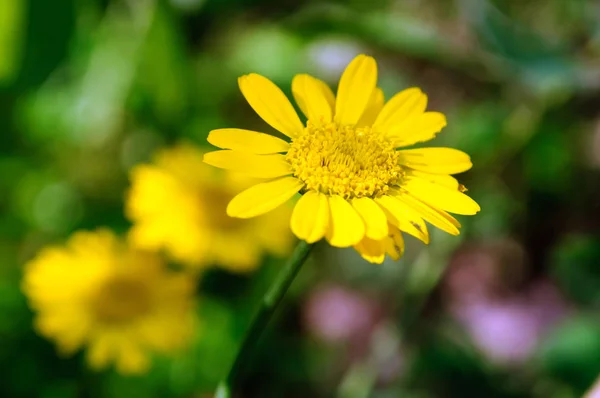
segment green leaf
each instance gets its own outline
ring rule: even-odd
[[[10,83],[16,76],[22,59],[24,30],[25,22],[26,0],[7,0],[0,2],[0,86]]]
[[[599,305],[600,303],[600,292],[597,287],[600,286],[600,268],[597,266],[600,261],[600,241],[598,238],[585,236],[572,236],[560,244],[553,254],[551,262],[552,267],[551,272],[555,276],[561,287],[570,297],[582,303]]]
[[[572,319],[555,329],[542,345],[539,352],[539,359],[542,367],[553,376],[558,378],[579,389],[581,394],[591,385],[600,371],[600,321],[592,316],[581,316]]]

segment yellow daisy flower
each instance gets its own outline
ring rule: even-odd
[[[185,346],[192,335],[195,323],[193,304],[194,282],[188,276],[169,271],[157,256],[147,253],[133,250],[107,230],[99,230],[95,232],[78,232],[71,237],[65,247],[53,247],[45,249],[25,267],[25,273],[22,287],[29,300],[31,306],[37,313],[34,325],[40,334],[55,341],[61,353],[69,354],[87,345],[87,360],[92,369],[102,369],[114,362],[118,371],[125,374],[145,372],[150,364],[150,354],[154,352],[169,354]]]
[[[386,253],[397,259],[403,252],[402,230],[428,244],[429,237],[425,221],[453,235],[458,235],[460,223],[447,212],[472,216],[480,210],[478,204],[462,192],[457,181],[449,175],[467,171],[472,165],[469,156],[458,150],[447,148],[397,149],[432,139],[447,123],[442,113],[426,111],[427,97],[419,88],[410,88],[397,94],[384,104],[383,92],[377,86],[377,64],[371,56],[359,55],[351,62],[342,75],[336,96],[324,82],[305,74],[296,75],[292,83],[292,92],[297,104],[308,120],[304,125],[284,93],[268,79],[255,73],[239,77],[239,86],[248,103],[265,122],[289,138],[290,142],[259,132],[232,128],[215,130],[209,134],[208,141],[223,150],[207,153],[203,159],[210,165],[269,180],[245,190],[230,201],[226,213],[232,217],[249,218],[269,212],[299,193],[303,194],[296,204],[291,217],[291,229],[299,238],[311,243],[325,237],[332,246],[341,247],[353,246],[369,261],[382,262]]]
[[[131,176],[132,185],[126,201],[126,214],[134,223],[129,235],[132,244],[143,249],[152,250],[164,249],[174,259],[197,269],[212,264],[219,265],[231,271],[243,272],[253,270],[259,265],[264,254],[286,255],[292,247],[293,236],[289,231],[288,222],[292,209],[284,206],[271,213],[252,220],[234,219],[226,215],[226,206],[231,199],[254,181],[238,175],[226,174],[206,165],[202,160],[203,153],[190,145],[181,145],[158,153],[153,164],[139,166],[133,169]]]

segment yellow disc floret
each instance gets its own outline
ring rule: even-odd
[[[115,276],[109,279],[102,284],[95,297],[91,301],[92,307],[91,309],[96,316],[98,320],[107,324],[117,324],[129,322],[136,318],[146,315],[152,308],[151,296],[148,285],[143,281],[130,277]]]
[[[341,126],[334,122],[325,124],[314,124],[309,121],[302,135],[293,139],[291,146],[286,156],[287,161],[291,164],[294,175],[306,184],[306,190],[316,191],[331,195],[339,195],[347,199],[359,197],[378,197],[387,193],[390,187],[397,184],[403,173],[401,168],[398,164],[398,154],[392,144],[386,140],[383,136],[372,131],[370,127]]]

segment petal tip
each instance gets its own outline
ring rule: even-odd
[[[309,237],[305,239],[299,238],[299,239],[303,240],[307,243],[309,244],[313,244],[321,240],[323,238],[321,237],[316,238],[312,237]]]
[[[360,53],[355,56],[351,62],[353,61],[360,60],[367,58],[373,58],[368,55],[363,53]]]
[[[202,161],[207,164],[211,165],[210,160],[210,156],[211,152],[207,152],[209,153],[205,153],[202,157]]]
[[[213,130],[211,131],[210,131],[207,137],[207,142],[214,146],[219,147],[219,146],[215,144],[215,132],[219,130]]]
[[[292,79],[292,84],[294,81],[298,81],[300,79],[304,79],[309,75],[305,73],[301,73],[294,75],[294,77]]]
[[[377,63],[374,57],[368,55],[364,55],[363,61],[361,62],[369,64],[370,67],[375,69],[376,71],[377,67]]]
[[[346,236],[342,238],[337,237],[327,236],[326,237],[330,245],[334,247],[341,248],[347,248],[356,245],[365,237],[364,231],[363,229],[362,233],[358,232],[355,236],[351,237]]]
[[[226,212],[227,216],[231,217],[235,217],[237,216],[236,212],[233,208],[231,204],[231,202],[229,202],[226,208]]]
[[[248,216],[238,209],[235,208],[235,204],[233,207],[232,205],[233,201],[230,201],[226,209],[226,213],[229,217],[233,218],[237,218],[244,219],[251,218],[254,216]]]
[[[440,130],[445,127],[447,126],[447,118],[444,113],[438,112],[437,113],[439,114],[440,122]]]
[[[372,264],[381,264],[383,263],[385,259],[385,254],[384,256],[372,257],[362,256],[363,259]]]

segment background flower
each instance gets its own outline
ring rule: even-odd
[[[193,306],[193,280],[183,274],[176,274],[167,270],[164,263],[154,255],[130,249],[107,230],[99,230],[95,232],[78,232],[72,236],[65,247],[52,247],[44,250],[26,266],[23,288],[32,308],[37,314],[35,325],[41,334],[55,341],[61,353],[70,354],[85,346],[88,363],[95,369],[104,368],[113,363],[121,373],[138,373],[146,371],[150,364],[150,357],[153,352],[171,354],[185,347],[193,333],[195,321]]]
[[[153,164],[137,166],[131,173],[131,189],[127,198],[127,214],[134,224],[129,235],[132,243],[141,248],[151,250],[163,249],[175,259],[196,268],[215,264],[232,271],[242,272],[256,269],[265,253],[283,256],[290,251],[292,237],[287,228],[287,220],[292,210],[283,206],[277,212],[252,220],[240,220],[229,217],[224,210],[233,196],[253,182],[247,178],[219,172],[202,163],[202,152],[191,145],[181,145],[158,153]]]

